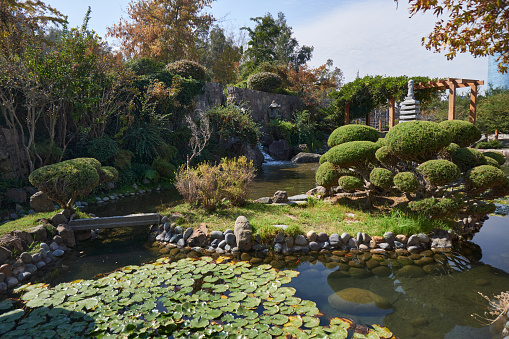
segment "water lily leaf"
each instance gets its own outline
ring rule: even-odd
[[[303,322],[301,317],[299,315],[295,316],[288,316],[289,322],[284,325],[284,326],[288,326],[301,327]]]
[[[281,336],[283,334],[283,330],[281,328],[273,326],[267,331],[270,335],[275,336]]]
[[[275,303],[279,303],[283,302],[286,298],[286,295],[282,293],[272,292],[271,294],[272,298],[271,301]]]
[[[0,302],[0,311],[8,310],[13,307],[14,302],[12,300],[6,299]]]
[[[205,282],[215,282],[220,279],[216,276],[207,276],[202,280]]]
[[[379,326],[379,325],[374,324],[372,326],[374,330],[380,338],[386,339],[386,338],[388,339],[393,337],[393,334],[388,328]]]
[[[233,322],[232,324],[236,327],[243,327],[247,325],[249,321],[243,318],[236,318]]]
[[[319,310],[317,307],[309,306],[298,306],[294,308],[296,308],[296,312],[300,314],[303,314],[307,316],[315,316],[319,314],[320,314]]]
[[[287,326],[289,327],[284,327],[283,331],[284,335],[285,333],[291,335],[291,337],[298,338],[309,338],[309,336],[304,333],[306,332],[304,332],[298,328],[293,326]]]
[[[240,286],[242,290],[246,293],[252,293],[256,291],[258,287],[258,285],[254,282],[250,282],[246,284],[244,284]]]
[[[218,309],[210,309],[203,315],[202,315],[204,318],[212,320],[213,319],[219,318],[223,313],[224,312]]]
[[[259,289],[255,294],[254,292],[254,296],[257,297],[262,298],[260,299],[265,299],[269,298],[270,294],[267,290]]]
[[[296,292],[296,289],[292,287],[280,287],[278,290],[278,292],[283,294],[288,297],[289,297],[293,296]]]
[[[209,320],[202,318],[193,318],[190,322],[189,326],[192,328],[203,328],[209,325]]]
[[[212,289],[212,291],[218,293],[222,293],[228,290],[229,288],[229,286],[225,284],[221,285],[215,285]]]
[[[291,282],[291,278],[289,277],[283,277],[279,278],[279,280],[282,284],[286,284]]]
[[[44,306],[52,303],[52,300],[50,299],[45,299],[37,297],[36,298],[29,300],[26,304],[27,307],[34,308]]]
[[[282,325],[286,324],[289,320],[288,316],[280,314],[276,314],[271,317],[271,323],[275,325]]]
[[[261,299],[254,297],[250,297],[246,299],[245,299],[242,305],[247,308],[252,308],[257,307],[260,305],[261,301]]]
[[[228,297],[232,301],[239,301],[244,300],[247,296],[247,294],[243,292],[231,292]]]
[[[285,270],[284,272],[287,277],[293,278],[297,277],[300,273],[296,271],[290,270]]]
[[[243,335],[249,338],[257,338],[258,336],[258,331],[255,329],[244,329],[242,332]]]
[[[0,316],[0,323],[7,322],[11,322],[15,321],[19,319],[23,316],[25,312],[21,309],[17,309],[5,313],[1,315]]]
[[[270,315],[271,315],[275,314],[279,312],[279,307],[275,305],[276,306],[266,307],[263,313]]]
[[[231,314],[225,314],[221,319],[222,321],[226,323],[230,323],[234,321],[235,319],[233,315]]]
[[[291,306],[280,306],[280,313],[288,315],[296,313],[295,312],[295,308]]]
[[[302,319],[304,326],[308,328],[313,328],[319,326],[320,322],[320,319],[315,317],[305,316],[301,318]]]
[[[352,320],[345,318],[332,318],[330,321],[331,327],[333,325],[347,329],[347,330],[355,328],[355,324]]]
[[[179,285],[182,287],[188,287],[194,285],[194,280],[192,278],[189,278],[182,280],[178,282],[178,286]]]
[[[298,305],[301,303],[301,299],[297,297],[288,297],[288,295],[285,301],[285,304],[293,306]]]

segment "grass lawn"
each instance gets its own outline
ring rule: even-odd
[[[388,231],[409,235],[422,232],[429,232],[435,228],[450,229],[453,224],[418,216],[407,216],[396,209],[381,208],[373,212],[365,212],[361,209],[347,204],[341,204],[316,200],[312,200],[307,206],[291,205],[278,206],[255,203],[249,203],[242,207],[235,207],[227,206],[214,211],[207,211],[201,208],[196,208],[184,203],[174,206],[163,207],[159,212],[164,215],[169,215],[173,213],[180,213],[185,216],[177,222],[184,227],[195,227],[204,222],[210,230],[218,230],[223,231],[229,228],[233,229],[237,217],[243,215],[249,220],[255,232],[261,235],[265,239],[276,234],[280,230],[271,225],[288,225],[287,234],[304,234],[311,230],[318,232],[325,232],[329,234],[346,232],[353,235],[359,232],[365,232],[370,235],[382,235]]]
[[[63,210],[58,210],[51,212],[47,212],[35,213],[30,215],[26,215],[25,217],[10,221],[4,224],[0,225],[0,236],[7,234],[15,230],[27,230],[41,224],[40,219],[43,218],[49,219],[54,215],[62,211]]]

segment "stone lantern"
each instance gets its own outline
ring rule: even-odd
[[[269,118],[271,119],[275,119],[280,117],[279,112],[279,108],[282,106],[275,102],[275,100],[274,99],[269,107]]]
[[[419,119],[420,115],[420,102],[415,99],[414,92],[414,81],[409,79],[408,86],[408,92],[407,96],[404,101],[400,105],[400,111],[399,122],[414,121]]]

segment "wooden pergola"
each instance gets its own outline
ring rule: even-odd
[[[449,88],[449,105],[448,120],[455,120],[455,104],[456,88],[470,87],[470,122],[475,124],[476,120],[477,98],[478,89],[477,87],[484,84],[484,80],[477,80],[454,78],[450,78],[423,83],[414,84],[414,90],[429,88]],[[391,97],[389,100],[389,129],[395,126],[395,98]],[[350,122],[349,102],[345,102],[345,124],[349,124]],[[366,118],[366,124],[369,125],[369,113]]]

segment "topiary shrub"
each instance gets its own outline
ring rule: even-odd
[[[471,169],[466,173],[466,177],[465,184],[467,190],[481,191],[485,191],[491,188],[495,187],[499,185],[503,185],[506,181],[506,176],[503,171],[493,166],[487,165],[482,165]]]
[[[393,179],[394,184],[400,191],[408,193],[413,192],[415,192],[418,188],[419,190],[420,185],[415,174],[414,174],[410,172],[401,172],[397,174],[396,174]]]
[[[493,213],[496,209],[496,205],[493,203],[486,203],[482,201],[473,204],[468,207],[466,211],[469,215],[484,215]]]
[[[401,123],[397,125],[388,132],[385,138],[386,144],[393,153],[402,159],[415,160],[427,160],[434,156],[438,151],[450,144],[451,140],[451,136],[437,123],[426,121],[411,121],[409,122]]]
[[[323,162],[318,168],[315,175],[316,181],[317,184],[326,188],[329,189],[337,184],[337,180],[340,178],[340,173],[335,166],[328,162]]]
[[[385,138],[380,138],[375,142],[379,148],[380,147],[386,146]]]
[[[78,196],[87,196],[98,184],[112,180],[118,176],[118,172],[111,168],[101,168],[101,164],[98,160],[91,158],[77,158],[42,167],[32,172],[29,177],[30,183],[48,196],[51,200],[55,201],[65,209],[71,209],[72,205]]]
[[[426,181],[430,184],[434,186],[440,186],[458,180],[461,174],[459,167],[453,163],[447,160],[438,160],[430,160],[423,163],[416,168],[424,177]]]
[[[393,182],[394,175],[390,170],[383,168],[375,168],[371,171],[370,176],[370,181],[375,185],[385,189],[388,189],[392,187],[394,183]]]
[[[151,166],[152,169],[158,173],[161,178],[167,179],[171,179],[175,177],[175,172],[177,171],[176,167],[167,160],[164,158],[160,156],[158,156],[153,162]]]
[[[339,127],[332,132],[328,140],[328,146],[333,147],[347,142],[354,141],[368,141],[377,142],[379,139],[379,132],[375,129],[369,126],[363,125],[352,124]],[[379,142],[380,147],[382,146]]]
[[[501,167],[498,162],[494,159],[490,157],[485,157],[486,161],[487,161],[487,165],[489,165],[493,166],[497,168],[501,168]]]
[[[364,184],[363,180],[357,177],[349,175],[341,176],[338,180],[338,184],[341,189],[346,190],[353,190],[360,189],[362,188]]]
[[[326,162],[327,162],[327,158],[326,154],[328,153],[323,153],[325,154],[322,154],[319,160],[319,163],[320,165]]]
[[[474,167],[487,164],[486,160],[482,153],[477,150],[470,148],[461,148],[452,153],[452,162],[458,166],[463,173]]]
[[[411,201],[408,205],[411,210],[421,215],[424,215],[430,218],[435,219],[456,214],[459,210],[461,205],[458,201],[448,198],[437,198],[433,197],[414,201]]]
[[[482,135],[480,130],[474,125],[466,121],[458,120],[449,120],[441,122],[439,125],[451,136],[451,141],[457,144],[461,147],[466,147],[472,145],[480,139]]]
[[[200,81],[207,81],[207,76],[205,68],[203,66],[196,62],[188,60],[182,60],[174,62],[167,64],[165,70],[172,74],[178,75],[185,78],[191,78]]]
[[[500,152],[494,151],[490,151],[488,152],[484,152],[483,154],[487,159],[488,157],[493,159],[496,160],[499,165],[503,165],[505,163],[506,159],[502,153]]]
[[[400,160],[399,158],[395,156],[387,146],[382,146],[375,152],[375,156],[377,160],[381,162],[383,164],[390,167],[395,166]]]
[[[337,166],[346,167],[355,165],[358,166],[363,167],[376,159],[375,156],[378,146],[374,142],[366,141],[352,141],[341,144],[330,149],[327,153],[327,160],[331,163]]]
[[[249,76],[247,83],[247,88],[249,89],[266,92],[273,93],[277,91],[282,85],[282,80],[280,76],[274,73],[268,72],[262,72],[260,73],[256,73]]]
[[[503,144],[498,140],[488,140],[490,141],[480,142],[476,144],[476,148],[481,149],[498,149],[503,148]]]

